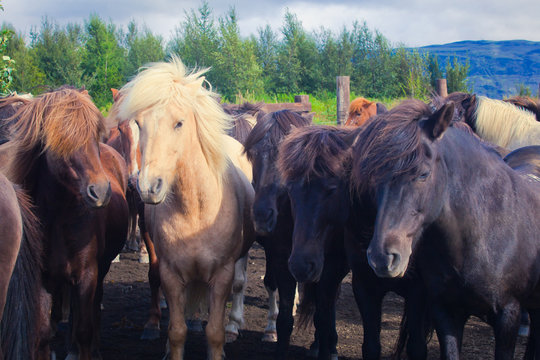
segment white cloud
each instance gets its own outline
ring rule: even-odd
[[[338,33],[345,26],[350,29],[354,21],[366,21],[369,28],[378,30],[393,43],[403,43],[409,46],[416,46],[446,43],[455,41],[484,39],[493,40],[522,39],[540,41],[540,0],[492,0],[457,0],[451,1],[431,0],[345,0],[329,2],[324,0],[314,1],[290,1],[278,0],[266,1],[240,0],[235,2],[208,1],[215,18],[225,15],[233,3],[237,12],[240,29],[243,36],[257,33],[257,29],[269,24],[278,33],[281,26],[286,9],[297,15],[306,30],[311,31],[324,27]],[[3,0],[5,11],[0,14],[0,19],[13,24],[18,31],[28,34],[31,28],[40,26],[43,16],[47,15],[61,25],[71,22],[83,23],[94,12],[103,19],[124,26],[133,18],[140,24],[145,23],[152,31],[162,35],[167,41],[178,25],[184,20],[186,10],[197,9],[203,2],[196,0],[155,0],[149,1],[113,0],[95,0],[91,2],[79,0]]]

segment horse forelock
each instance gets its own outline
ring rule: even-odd
[[[152,63],[145,67],[128,83],[120,91],[124,98],[119,107],[119,117],[127,119],[133,118],[143,111],[170,111],[175,107],[179,109],[190,109],[194,115],[197,134],[203,153],[210,167],[218,175],[224,174],[228,158],[223,150],[223,137],[232,126],[232,119],[223,109],[217,101],[218,95],[202,86],[205,81],[203,74],[209,69],[188,71],[180,59],[173,56],[169,62]]]
[[[432,114],[432,110],[424,103],[417,100],[406,100],[388,112],[376,117],[366,125],[365,129],[360,133],[353,150],[352,186],[361,193],[373,188],[376,184],[388,181],[392,178],[404,174],[415,173],[423,159],[423,152],[421,138],[421,129],[418,122]]]
[[[359,131],[357,128],[339,128],[331,126],[314,126],[294,129],[284,140],[279,147],[278,164],[278,169],[284,182],[298,181],[301,182],[308,182],[314,178],[342,178],[348,175],[348,162],[351,152],[351,146],[345,141],[345,137]]]
[[[304,127],[310,124],[310,120],[303,117],[295,112],[288,110],[282,110],[266,114],[257,120],[257,122],[248,136],[244,145],[245,151],[250,161],[253,161],[251,150],[257,146],[260,146],[267,150],[273,150],[277,151],[278,146],[286,135],[289,134],[292,128],[297,128]]]
[[[59,157],[68,158],[83,146],[91,141],[98,141],[105,131],[104,118],[89,96],[74,89],[66,88],[47,93],[34,98],[26,104],[20,107],[13,117],[18,119],[13,126],[13,140],[22,151],[31,151],[37,147],[42,147],[44,151],[49,151]]]
[[[503,147],[507,147],[515,141],[525,138],[534,129],[540,132],[540,125],[536,120],[535,114],[523,108],[501,100],[490,99],[486,97],[478,97],[478,105],[476,111],[476,116],[475,127],[476,131],[483,139]]]

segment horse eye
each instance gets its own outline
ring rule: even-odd
[[[178,129],[182,127],[183,123],[180,121],[176,123],[174,127],[176,129]]]
[[[419,182],[420,181],[425,181],[428,177],[431,174],[429,173],[431,172],[427,171],[423,173],[418,177]]]

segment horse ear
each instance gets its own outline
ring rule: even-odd
[[[450,124],[454,116],[454,109],[455,107],[453,102],[449,102],[443,106],[427,119],[423,125],[423,129],[432,140],[435,140],[441,137]]]
[[[119,90],[118,90],[114,88],[109,89],[111,90],[113,98],[113,100],[115,103],[118,99],[119,94]]]

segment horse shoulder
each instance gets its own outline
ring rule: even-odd
[[[120,153],[110,146],[106,144],[100,143],[100,156],[102,165],[110,180],[112,189],[115,190],[114,188],[117,187],[124,195],[127,189],[128,180],[128,176],[126,163],[124,159],[120,154]]]

